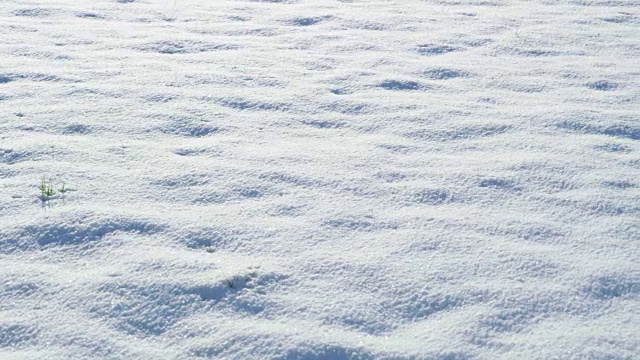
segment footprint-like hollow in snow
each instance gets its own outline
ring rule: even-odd
[[[631,148],[627,146],[619,144],[611,143],[605,143],[607,144],[599,145],[595,146],[595,149],[607,152],[618,153],[626,153],[631,152]]]
[[[436,68],[434,69],[430,69],[423,72],[423,76],[429,79],[436,80],[446,80],[454,78],[463,77],[469,77],[470,74],[462,70],[453,69],[445,68]]]
[[[37,152],[28,150],[21,150],[5,149],[2,151],[0,151],[0,164],[7,164],[11,165],[20,162],[24,161],[28,161],[39,155]]]
[[[237,110],[262,111],[287,111],[291,108],[292,104],[278,102],[257,100],[241,98],[231,97],[229,98],[222,98],[217,101],[220,105]]]
[[[566,120],[555,124],[558,128],[585,134],[597,134],[611,136],[621,138],[626,138],[634,140],[640,140],[640,126],[636,127],[624,124],[604,126],[598,125],[594,125],[573,120]]]
[[[290,25],[297,26],[309,26],[317,24],[323,21],[328,20],[332,18],[331,16],[321,16],[317,17],[302,17],[296,18],[288,21],[286,22]]]
[[[462,48],[448,45],[440,44],[422,44],[417,46],[417,51],[419,54],[428,56],[444,54],[452,52],[460,51],[465,50]]]
[[[102,15],[94,13],[86,12],[76,13],[76,17],[88,19],[103,19],[106,18]]]
[[[336,89],[331,89],[330,92],[335,95],[347,95],[352,93],[352,91],[348,89],[344,88],[334,88]]]
[[[522,190],[520,186],[517,185],[514,181],[505,179],[493,178],[490,178],[481,180],[479,186],[481,187],[498,189],[514,191],[518,191]]]
[[[163,40],[143,44],[138,46],[137,49],[141,51],[152,52],[156,52],[162,54],[181,54],[228,50],[235,50],[239,48],[239,46],[234,44],[214,43],[201,41],[185,40]]]
[[[330,228],[348,230],[366,232],[387,229],[395,229],[398,227],[393,224],[376,221],[373,217],[368,216],[360,217],[349,216],[347,217],[343,217],[331,219],[324,221],[323,225]]]
[[[345,123],[331,121],[317,120],[310,120],[306,121],[303,121],[303,124],[309,126],[322,129],[332,129],[339,128],[345,125],[343,124]]]
[[[636,17],[629,13],[625,13],[621,12],[620,15],[604,18],[600,19],[606,22],[619,24],[626,23],[640,23],[640,18]]]
[[[615,90],[618,86],[617,84],[606,80],[600,80],[596,81],[587,83],[587,87],[588,87],[594,90],[605,91],[610,91]]]
[[[624,189],[635,188],[636,186],[635,184],[626,180],[612,180],[610,181],[605,181],[604,180],[603,185],[610,188],[620,189]]]
[[[378,84],[378,87],[388,90],[419,90],[424,88],[424,86],[417,82],[413,81],[389,80],[385,80]]]
[[[579,289],[579,292],[584,296],[599,300],[603,300],[626,296],[634,296],[640,293],[640,281],[631,274],[619,273],[614,273],[610,274],[604,274],[590,277]]]
[[[79,135],[83,135],[91,133],[92,131],[91,127],[87,125],[83,124],[71,124],[66,126],[62,129],[62,133],[66,135],[70,135],[74,134]]]
[[[28,8],[26,9],[20,9],[13,11],[13,15],[17,16],[36,17],[44,17],[48,16],[52,13],[49,9],[41,8]]]
[[[168,176],[152,181],[152,184],[162,187],[166,190],[171,189],[176,189],[189,187],[196,186],[203,186],[207,185],[212,181],[209,175],[205,173],[198,173],[190,172],[188,173],[182,173],[178,175],[174,175]]]
[[[561,229],[553,228],[543,224],[525,224],[520,227],[513,230],[517,238],[527,241],[541,243],[551,243],[557,241],[561,239],[565,236]]]
[[[208,147],[183,147],[177,148],[172,151],[175,154],[179,156],[220,156],[221,152],[218,148],[212,147],[206,146]]]
[[[541,57],[558,56],[562,54],[561,52],[556,51],[552,50],[534,49],[516,49],[512,50],[509,50],[509,52],[519,56],[528,57]]]
[[[424,189],[426,190],[419,191],[415,193],[411,196],[411,202],[419,204],[435,205],[439,205],[449,203],[455,201],[455,197],[451,193],[446,190],[440,189]]]
[[[315,340],[314,342],[306,344],[304,347],[292,347],[286,351],[283,358],[288,359],[371,359],[375,359],[374,355],[370,350],[366,350],[355,345],[348,346],[338,345],[332,345],[325,343],[320,340]],[[351,1],[353,0],[340,0],[342,2]]]
[[[244,198],[257,198],[261,197],[265,195],[267,191],[266,190],[259,187],[248,187],[244,188],[241,188],[235,189],[235,193],[241,197]]]
[[[63,78],[56,75],[49,74],[43,73],[35,73],[28,72],[24,73],[17,73],[0,75],[0,84],[18,80],[41,81],[62,81],[72,83],[76,83],[81,81],[68,78]]]
[[[221,233],[213,230],[205,233],[192,234],[194,235],[187,237],[182,241],[187,248],[194,249],[199,249],[214,250],[218,248],[223,247],[227,242],[227,238]]]
[[[32,326],[15,323],[10,323],[4,322],[0,324],[0,341],[0,347],[9,348],[30,345],[38,336],[40,332],[38,328]]]
[[[53,246],[73,246],[86,245],[102,239],[106,235],[116,232],[136,233],[148,235],[157,233],[165,230],[165,226],[146,219],[140,219],[130,218],[123,216],[107,216],[99,214],[69,214],[72,218],[66,219],[65,222],[48,223],[44,224],[36,223],[22,227],[19,231],[18,237],[24,240],[22,242],[28,249],[36,244],[43,248],[49,248]]]
[[[485,125],[471,125],[461,126],[457,128],[435,130],[419,130],[406,134],[407,137],[418,140],[437,141],[452,141],[459,140],[478,139],[486,137],[499,135],[507,132],[513,128],[509,125],[503,124],[487,124]]]

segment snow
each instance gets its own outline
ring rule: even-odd
[[[0,7],[0,359],[192,359],[625,359],[640,358],[640,182],[640,31],[640,4],[630,0],[587,1],[283,0],[3,0]],[[41,196],[42,178],[58,192],[52,196]]]

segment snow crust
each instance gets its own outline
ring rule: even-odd
[[[5,359],[553,359],[640,359],[640,220],[640,5],[637,1],[313,0],[4,0],[0,2],[0,358]],[[42,178],[58,193],[41,197]]]

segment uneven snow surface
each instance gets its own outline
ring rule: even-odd
[[[1,0],[0,5],[0,359],[552,359],[640,359],[640,3],[636,0],[492,0]],[[41,180],[57,193],[42,197]]]

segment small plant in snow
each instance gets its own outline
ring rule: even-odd
[[[63,195],[69,191],[74,190],[67,186],[64,181],[57,190],[53,182],[49,179],[43,177],[41,180],[40,189],[41,193],[39,198],[44,202],[48,201],[55,198],[58,193]]]
[[[40,197],[42,201],[46,201],[53,197],[56,193],[52,184],[51,181],[43,177],[41,180],[41,184],[40,188],[41,192],[41,196]]]
[[[240,289],[249,287],[250,288],[254,286],[253,282],[258,275],[258,271],[253,271],[245,275],[235,275],[228,279],[224,280],[224,284],[228,287],[232,289]],[[256,269],[260,268],[257,265]],[[249,267],[250,270],[254,267]]]
[[[229,279],[225,280],[225,284],[230,288],[235,288],[236,284],[240,279],[240,277],[236,275]]]

